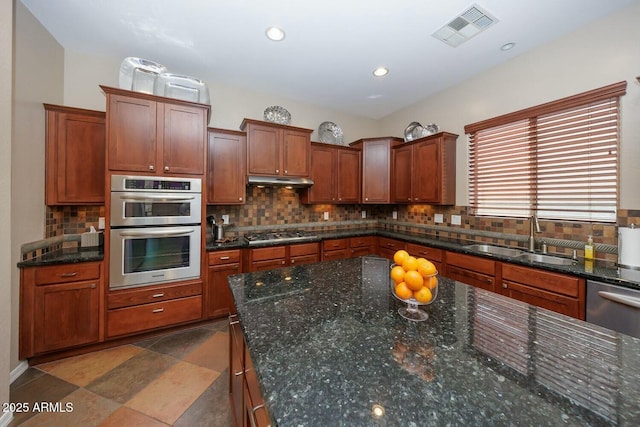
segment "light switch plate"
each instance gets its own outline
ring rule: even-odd
[[[434,219],[435,223],[443,223],[444,221],[444,219],[443,214],[437,214],[437,212],[434,216]]]
[[[105,229],[105,217],[99,217],[98,224],[98,229],[103,230]]]
[[[397,211],[392,211],[392,219],[398,219],[398,215]]]
[[[225,224],[229,224],[229,215],[222,215],[223,223]]]
[[[329,220],[329,212],[324,212],[323,217],[325,221]]]
[[[461,225],[461,216],[459,215],[452,215],[451,218],[451,224],[454,225]]]
[[[362,219],[365,219],[367,215],[365,210],[363,210],[362,209],[361,214]]]

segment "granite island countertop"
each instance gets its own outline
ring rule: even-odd
[[[458,425],[640,425],[640,340],[508,298],[441,277],[438,296],[434,303],[424,308],[430,319],[421,323],[410,322],[399,316],[397,309],[404,305],[391,294],[388,280],[389,260],[372,256],[230,276],[229,281],[243,332],[273,425],[284,426],[370,425],[391,426]],[[376,405],[385,409],[382,417],[375,416],[373,410]]]

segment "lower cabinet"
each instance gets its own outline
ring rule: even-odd
[[[301,265],[320,261],[319,246],[318,242],[305,243],[248,249],[245,256],[245,264],[249,272],[261,271],[293,265]]]
[[[393,259],[395,252],[402,249],[406,249],[406,243],[402,241],[394,239],[382,237],[378,237],[378,253],[379,255],[393,261]]]
[[[407,243],[406,248],[407,252],[413,256],[417,258],[421,257],[427,259],[433,263],[440,274],[444,273],[443,264],[444,252],[442,249],[425,246],[412,243]]]
[[[208,254],[208,268],[206,288],[204,293],[205,297],[205,317],[212,318],[227,315],[236,311],[233,299],[227,280],[228,276],[234,274],[239,274],[241,271],[241,253],[240,249],[235,249],[210,252]]]
[[[374,236],[363,236],[359,237],[353,237],[349,239],[350,253],[350,257],[356,257],[370,255],[376,253],[376,240]]]
[[[312,243],[305,243],[289,245],[289,265],[300,265],[314,263],[320,261],[320,256],[317,242]]]
[[[19,359],[22,359],[45,353],[99,342],[103,340],[102,323],[103,265],[100,261],[52,266],[25,268],[21,270]]]
[[[342,259],[346,259],[350,257],[350,243],[348,238],[344,238],[340,239],[330,239],[322,241],[322,261],[329,261]]]
[[[199,281],[128,289],[110,292],[107,297],[107,337],[111,338],[180,324],[198,320],[202,318],[203,305],[202,292],[202,283]]]
[[[446,267],[446,277],[456,280],[490,291],[497,292],[496,283],[497,262],[489,259],[448,251],[445,253]]]

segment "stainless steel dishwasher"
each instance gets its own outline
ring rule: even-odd
[[[635,337],[640,338],[640,290],[636,290],[620,286],[588,280],[586,292],[586,321],[616,331]]]

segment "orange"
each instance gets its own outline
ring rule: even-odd
[[[423,287],[424,280],[420,273],[414,270],[410,270],[405,273],[404,277],[404,281],[407,287],[413,291],[417,291]]]
[[[438,283],[438,280],[436,276],[431,276],[427,278],[425,278],[424,282],[424,286],[430,289],[431,290],[435,289]]]
[[[395,266],[391,269],[390,276],[394,281],[397,284],[403,281],[404,279],[405,273],[404,269],[400,266]]]
[[[407,287],[405,282],[401,282],[395,286],[395,292],[398,297],[402,299],[410,299],[414,293]]]
[[[430,290],[426,287],[422,287],[420,290],[413,292],[413,296],[418,302],[423,303],[427,303],[431,301],[432,299],[432,294]]]
[[[393,257],[393,259],[396,265],[402,265],[407,257],[409,257],[408,251],[404,250],[399,250],[397,251],[396,251]]]
[[[425,261],[418,264],[418,266],[417,271],[425,278],[433,275],[437,273],[437,269],[433,263],[427,260],[425,260]]]
[[[428,260],[422,257],[421,257],[417,258],[418,265],[419,264],[420,264],[424,262],[428,261]]]
[[[402,264],[402,266],[406,272],[410,271],[415,270],[417,271],[418,265],[416,258],[412,256],[408,256],[404,261]]]

